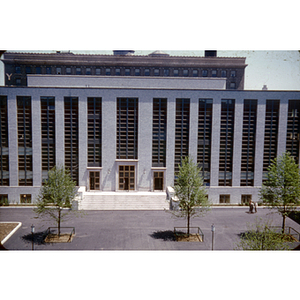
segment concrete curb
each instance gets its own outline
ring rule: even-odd
[[[0,222],[3,223],[18,223],[18,225],[4,238],[1,242],[1,243],[3,246],[5,242],[22,226],[22,223],[20,222]]]

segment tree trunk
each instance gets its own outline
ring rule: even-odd
[[[60,229],[61,215],[61,211],[59,208],[58,219],[58,234],[60,237]]]
[[[285,232],[285,227],[286,215],[284,212],[283,216],[282,229],[282,234],[286,233]]]
[[[189,237],[190,233],[190,213],[188,210],[187,221],[187,226],[188,228],[187,229],[187,233]]]

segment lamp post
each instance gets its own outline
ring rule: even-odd
[[[34,249],[34,236],[35,226],[33,225],[31,225],[31,229],[32,239],[32,252]]]
[[[214,243],[214,239],[215,225],[213,224],[211,225],[212,237],[212,249],[213,251]]]

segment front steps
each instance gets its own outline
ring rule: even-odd
[[[169,209],[169,203],[166,199],[166,192],[84,192],[82,195],[82,199],[79,203],[78,208],[80,210],[160,210]]]

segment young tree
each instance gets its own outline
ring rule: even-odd
[[[193,161],[190,157],[186,157],[182,160],[182,164],[183,165],[179,166],[179,171],[175,186],[174,185],[175,196],[177,196],[179,200],[179,210],[171,212],[178,217],[182,217],[187,219],[187,234],[190,235],[190,219],[195,216],[199,216],[202,215],[209,210],[210,204],[207,195],[206,190],[203,184],[203,179],[201,173],[201,169]]]
[[[58,233],[60,237],[60,225],[63,219],[69,212],[63,213],[63,209],[72,207],[72,202],[77,192],[75,183],[72,179],[70,175],[68,170],[63,167],[55,167],[48,172],[48,178],[43,185],[40,190],[37,200],[37,206],[34,210],[38,215],[40,217],[47,215],[54,219],[57,224],[58,228]]]
[[[290,250],[289,244],[288,244],[287,240],[284,235],[277,232],[271,228],[271,222],[269,221],[262,222],[262,218],[258,221],[256,218],[256,224],[248,226],[248,230],[241,235],[241,239],[236,245],[236,250]]]
[[[267,179],[260,190],[260,197],[264,203],[272,208],[277,210],[278,213],[282,215],[283,219],[282,226],[282,233],[286,232],[285,231],[285,224],[286,218],[292,210],[295,210],[300,203],[300,179],[299,166],[295,162],[292,156],[287,152],[280,156],[280,157],[273,159],[268,169]]]

